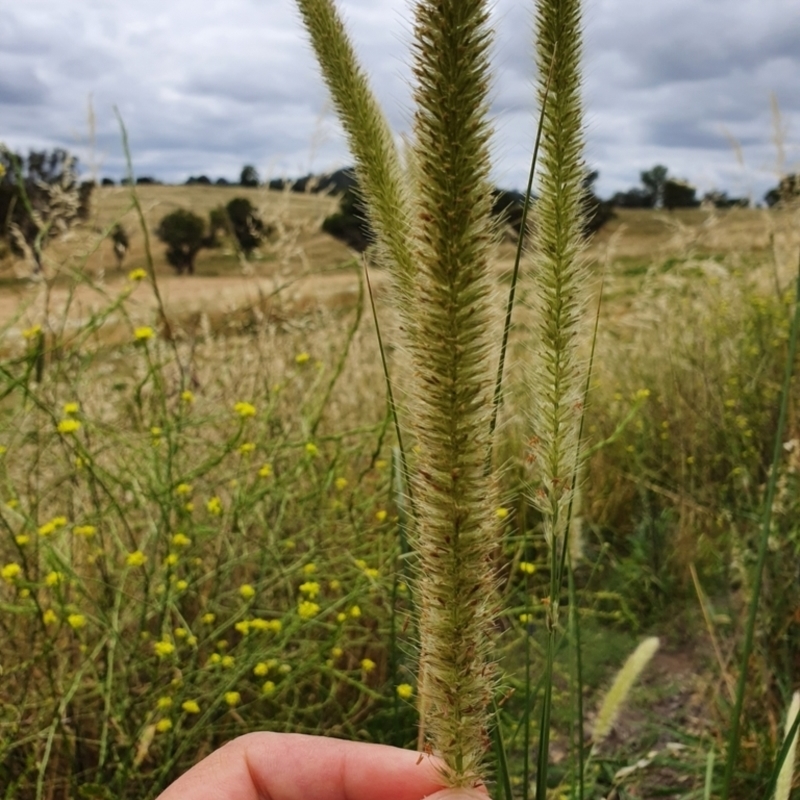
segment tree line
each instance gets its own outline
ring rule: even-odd
[[[48,242],[76,223],[88,218],[95,182],[79,180],[78,159],[63,149],[32,151],[25,157],[0,146],[0,235],[14,254],[32,261],[34,274],[42,272],[42,253]],[[262,220],[248,198],[239,197],[211,210],[207,220],[191,211],[180,208],[161,219],[155,233],[166,246],[166,258],[178,274],[193,274],[197,255],[201,249],[218,247],[221,234],[231,237],[242,256],[249,259],[259,244],[273,234],[273,229]],[[333,194],[340,196],[339,209],[323,221],[323,230],[360,252],[367,248],[373,237],[360,201],[357,178],[352,168],[341,169],[329,174],[304,176],[293,181],[274,179],[263,185],[255,166],[247,164],[241,169],[238,185],[219,177],[215,182],[203,175],[188,178],[186,185],[265,187],[273,190]],[[725,192],[711,191],[698,200],[696,188],[687,181],[671,176],[666,166],[658,165],[640,173],[640,185],[602,201],[593,190],[598,172],[586,171],[586,235],[593,233],[612,217],[615,208],[675,209],[711,205],[718,208],[745,207],[750,204],[746,198],[731,198]],[[496,188],[493,192],[493,213],[515,232],[519,232],[525,200],[523,193]],[[800,196],[800,174],[789,174],[765,194],[764,202],[771,207]],[[112,246],[120,269],[129,248],[129,235],[119,223],[111,231]],[[137,185],[158,184],[156,178],[144,176],[135,180]],[[111,178],[102,178],[102,186],[115,185]],[[131,184],[130,179],[123,179],[122,184]]]

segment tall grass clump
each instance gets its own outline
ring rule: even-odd
[[[326,80],[335,100],[363,179],[365,201],[383,251],[393,252],[398,289],[396,304],[408,325],[403,343],[411,362],[407,409],[403,417],[418,453],[410,483],[417,509],[414,534],[418,573],[422,723],[445,766],[445,778],[451,786],[473,785],[479,778],[486,744],[488,704],[492,689],[490,624],[493,616],[491,554],[495,546],[494,479],[483,468],[491,451],[491,419],[495,329],[488,263],[497,237],[490,220],[488,93],[488,50],[491,40],[487,4],[478,0],[416,3],[414,37],[415,114],[410,174],[403,177],[405,193],[382,177],[398,162],[386,136],[331,0],[297,0]],[[542,166],[532,262],[536,346],[532,361],[532,456],[541,470],[533,499],[542,511],[546,540],[551,552],[551,608],[547,626],[555,637],[569,511],[579,458],[578,437],[585,367],[579,353],[585,279],[580,262],[584,202],[580,92],[580,2],[539,3],[537,48],[542,112]],[[549,703],[549,687],[542,724],[542,752],[546,761]],[[406,283],[403,265],[407,253],[413,253],[414,281]],[[375,153],[383,153],[387,163],[374,164]],[[551,670],[554,638],[549,647]]]
[[[378,140],[375,118],[358,113],[374,101],[348,89],[359,84],[360,72],[349,57],[350,49],[332,3],[327,0],[298,0],[324,74],[342,116],[365,188],[365,199],[382,247],[394,255],[400,315],[409,322],[404,342],[410,361],[411,379],[405,423],[415,441],[417,457],[411,485],[418,512],[413,533],[417,555],[423,724],[445,765],[443,775],[450,786],[470,786],[480,779],[488,727],[488,707],[493,685],[490,659],[493,581],[491,558],[497,524],[492,480],[484,468],[489,451],[494,330],[489,261],[495,234],[490,218],[488,94],[488,49],[492,40],[486,2],[419,2],[415,9],[414,73],[416,80],[412,176],[397,176],[408,189],[396,192],[404,202],[396,208],[382,184],[383,163],[376,164],[363,141]],[[413,256],[414,281],[406,282],[403,261],[407,252]],[[391,164],[396,160],[387,141],[382,149]]]

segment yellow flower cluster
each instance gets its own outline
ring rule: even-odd
[[[65,435],[76,433],[81,427],[81,422],[78,420],[70,418],[60,420],[57,426],[58,433]]]
[[[46,523],[45,523],[38,528],[39,535],[45,537],[50,535],[57,530],[66,526],[68,521],[66,517],[62,516],[56,516]]]
[[[252,417],[256,415],[256,408],[251,403],[241,401],[234,404],[234,413],[243,418]]]
[[[303,619],[309,619],[317,615],[321,609],[318,604],[307,600],[299,602],[298,609],[298,614]]]
[[[207,510],[211,515],[215,516],[219,516],[222,512],[222,504],[220,498],[217,496],[213,496],[207,501],[206,506]]]
[[[17,562],[12,562],[7,564],[0,569],[0,577],[8,583],[12,583],[21,573],[21,567]]]
[[[155,333],[152,327],[146,326],[143,326],[135,328],[134,333],[134,340],[137,342],[144,342],[154,337]]]
[[[310,599],[314,599],[320,592],[320,584],[315,581],[307,581],[299,586],[299,591]]]

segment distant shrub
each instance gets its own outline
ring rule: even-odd
[[[373,232],[367,220],[364,208],[355,190],[348,187],[341,196],[339,210],[324,219],[322,226],[322,230],[358,252],[364,252],[373,240]]]
[[[204,245],[205,231],[205,223],[202,218],[190,211],[183,209],[178,209],[162,219],[156,232],[158,237],[167,245],[167,259],[180,276],[185,270],[190,274],[194,274],[194,262],[197,254]]]
[[[240,185],[247,187],[257,187],[260,182],[260,178],[255,167],[251,165],[245,165],[241,171],[240,180]]]
[[[111,239],[116,260],[117,260],[117,268],[121,270],[123,262],[129,248],[130,244],[128,236],[121,224],[117,223],[111,233]]]
[[[229,202],[225,208],[230,233],[235,237],[240,247],[248,257],[263,239],[272,233],[271,227],[265,225],[258,216],[252,203],[246,198],[235,198]]]

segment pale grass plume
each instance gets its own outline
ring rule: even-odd
[[[617,674],[611,687],[604,697],[594,725],[593,734],[593,741],[595,745],[601,743],[609,734],[621,708],[638,678],[657,652],[660,642],[658,637],[651,637],[642,641],[630,656]]]
[[[355,161],[360,190],[366,203],[369,219],[377,235],[376,247],[379,261],[392,271],[398,292],[408,298],[411,293],[416,269],[411,250],[411,209],[400,157],[389,126],[369,86],[365,72],[359,64],[333,0],[296,0],[339,119],[343,126]]]
[[[419,512],[414,535],[419,556],[421,670],[424,677],[424,723],[434,747],[446,764],[445,778],[451,786],[469,786],[478,780],[486,747],[488,708],[492,692],[491,635],[493,574],[490,561],[497,530],[492,484],[484,468],[489,451],[496,327],[489,259],[497,236],[491,221],[489,172],[488,53],[491,42],[487,3],[482,0],[449,0],[445,2],[420,2],[416,5],[414,63],[416,108],[414,158],[419,217],[415,248],[419,270],[410,349],[414,381],[410,389],[411,425],[419,450],[413,485]]]
[[[776,785],[775,800],[789,800],[791,792],[793,780],[798,738],[798,731],[795,730],[788,752],[780,770]],[[800,692],[794,692],[787,715],[785,730],[785,737],[789,735],[800,712]]]
[[[418,457],[411,483],[418,512],[413,536],[419,560],[421,710],[423,727],[443,764],[443,777],[448,786],[469,787],[480,781],[488,739],[488,709],[493,687],[491,625],[494,578],[490,560],[498,530],[492,479],[484,469],[489,451],[496,330],[490,258],[498,237],[491,216],[488,107],[490,28],[488,3],[483,0],[420,0],[415,7],[414,75],[416,79],[414,133],[404,174],[387,125],[372,98],[331,0],[297,0],[356,161],[358,176],[378,239],[377,248],[395,273],[396,306],[404,322],[403,344],[411,366],[407,389],[409,412],[402,422],[416,442]]]
[[[578,438],[587,365],[580,349],[586,330],[584,314],[587,291],[587,276],[583,256],[583,238],[585,190],[584,140],[580,91],[580,61],[582,46],[580,0],[538,3],[536,44],[539,102],[543,109],[538,188],[531,256],[532,290],[529,294],[535,321],[532,364],[529,377],[532,400],[530,416],[531,454],[540,484],[533,493],[533,502],[543,513],[545,538],[552,551],[566,532],[567,518],[579,459]]]

